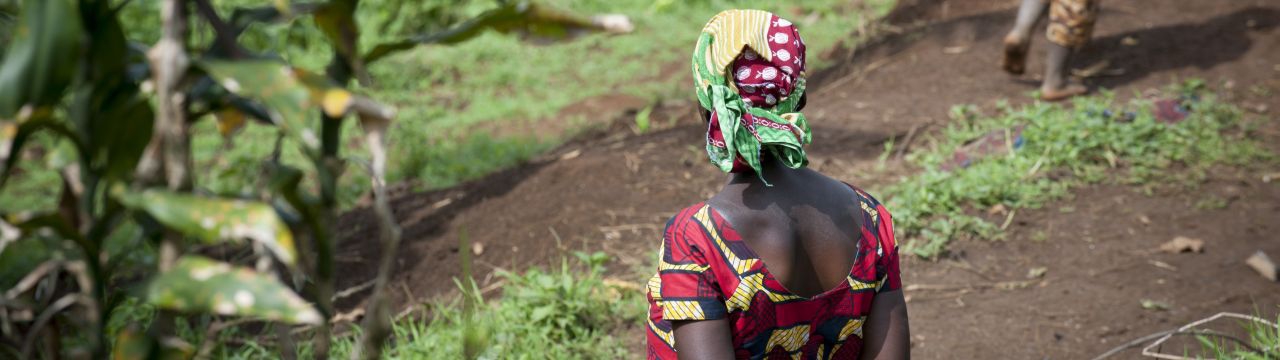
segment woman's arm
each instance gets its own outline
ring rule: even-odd
[[[893,290],[877,294],[873,300],[871,312],[863,330],[864,338],[864,346],[860,359],[910,359],[910,335],[908,323],[907,307],[901,290]]]
[[[693,359],[732,359],[734,355],[730,325],[727,319],[722,319],[712,320],[684,321],[674,321],[672,325],[674,330],[675,346],[680,360]]]

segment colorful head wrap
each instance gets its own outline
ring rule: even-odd
[[[704,26],[693,55],[692,62],[697,97],[701,106],[711,112],[707,135],[707,152],[713,164],[726,172],[754,171],[760,175],[762,152],[767,151],[789,168],[800,168],[808,163],[802,146],[812,140],[805,117],[795,110],[805,90],[805,45],[792,23],[769,12],[757,10],[729,10],[717,14]]]

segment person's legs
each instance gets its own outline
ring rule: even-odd
[[[1069,82],[1067,64],[1073,52],[1070,48],[1051,42],[1048,46],[1045,67],[1044,79],[1041,88],[1041,98],[1050,101],[1060,100],[1086,93],[1088,89],[1081,84]]]
[[[1050,101],[1060,100],[1085,93],[1087,89],[1082,85],[1069,82],[1068,77],[1067,64],[1072,53],[1087,43],[1091,35],[1098,11],[1098,0],[1052,0],[1050,7],[1050,23],[1046,32],[1050,43],[1047,53],[1044,79],[1041,89],[1041,98]]]
[[[1013,74],[1022,74],[1025,70],[1025,60],[1030,41],[1031,31],[1040,18],[1046,6],[1048,0],[1022,0],[1018,12],[1014,26],[1004,39],[1004,55],[1000,66],[1006,71]]]

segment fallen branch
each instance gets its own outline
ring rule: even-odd
[[[628,224],[609,226],[602,226],[598,227],[599,231],[604,232],[617,231],[621,231],[651,229],[660,229],[665,225],[661,224],[654,223],[652,224]]]
[[[1213,336],[1234,341],[1255,353],[1262,353],[1262,350],[1252,347],[1246,341],[1230,335],[1207,329],[1193,329],[1193,328],[1223,317],[1229,317],[1257,322],[1276,328],[1277,324],[1258,317],[1228,312],[1222,312],[1212,316],[1187,324],[1177,329],[1163,331],[1144,336],[1116,347],[1092,359],[1099,360],[1108,358],[1123,351],[1139,346],[1149,341],[1156,340],[1142,349],[1142,355],[1150,357],[1173,360],[1185,360],[1194,358],[1170,355],[1150,351],[1174,336],[1203,335]]]
[[[37,284],[39,280],[43,278],[50,272],[61,267],[61,262],[57,260],[50,260],[40,264],[23,278],[14,286],[6,291],[4,295],[5,299],[15,299],[19,295],[29,290]]]
[[[336,302],[338,300],[352,295],[361,292],[370,288],[375,284],[375,280],[370,280],[365,282],[348,288],[340,291],[336,293],[331,297],[332,301]]]
[[[21,350],[21,358],[25,359],[30,358],[31,352],[35,339],[40,338],[40,334],[46,324],[57,314],[69,307],[77,303],[87,303],[91,301],[79,294],[69,294],[59,299],[52,304],[36,318],[33,324],[28,330],[28,334],[25,339]]]
[[[903,291],[943,291],[966,290],[993,288],[1005,290],[1024,288],[1031,285],[1034,281],[1004,281],[1004,282],[973,284],[952,285],[930,284],[911,284],[905,287]]]

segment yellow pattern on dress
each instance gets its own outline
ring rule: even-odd
[[[698,301],[674,301],[669,300],[661,302],[661,306],[663,310],[663,319],[670,321],[673,320],[706,320],[705,314]]]
[[[802,297],[795,295],[782,294],[766,290],[764,290],[771,301],[776,303],[781,302],[789,301],[798,299],[802,299]]]
[[[726,258],[736,274],[740,276],[751,269],[756,263],[758,259],[744,259],[740,258],[729,248],[727,244],[720,235],[710,216],[710,206],[704,205],[699,211],[695,213],[695,218],[712,238]]]
[[[647,287],[648,291],[655,301],[661,301],[661,278],[660,273],[656,273],[648,280]]]
[[[878,283],[864,282],[856,279],[851,276],[846,277],[852,291],[857,291],[880,287]]]
[[[651,319],[646,322],[651,330],[663,341],[670,347],[674,348],[674,337],[672,331],[664,331],[658,327]]]
[[[772,353],[776,347],[780,347],[787,352],[792,354],[792,358],[799,359],[801,354],[798,352],[801,348],[808,340],[810,327],[807,325],[798,325],[791,328],[785,329],[775,330],[771,333],[766,346],[765,353]]]
[[[861,338],[863,333],[862,329],[866,319],[866,317],[861,317],[861,318],[849,320],[842,328],[838,335],[836,344],[830,350],[829,354],[834,355],[843,345],[850,335],[855,335]],[[823,358],[821,348],[817,358]]]
[[[873,208],[865,202],[860,202],[862,209],[869,215],[872,220],[873,224],[878,224],[878,211],[874,208]]]
[[[752,300],[758,292],[764,290],[763,285],[764,273],[757,273],[752,275],[741,278],[737,287],[729,298],[725,301],[728,311],[732,312],[737,310],[746,311],[750,308]]]
[[[854,319],[847,322],[841,330],[839,334],[838,341],[843,342],[848,339],[850,335],[854,335],[860,338],[862,337],[862,329],[865,321],[865,317]]]

